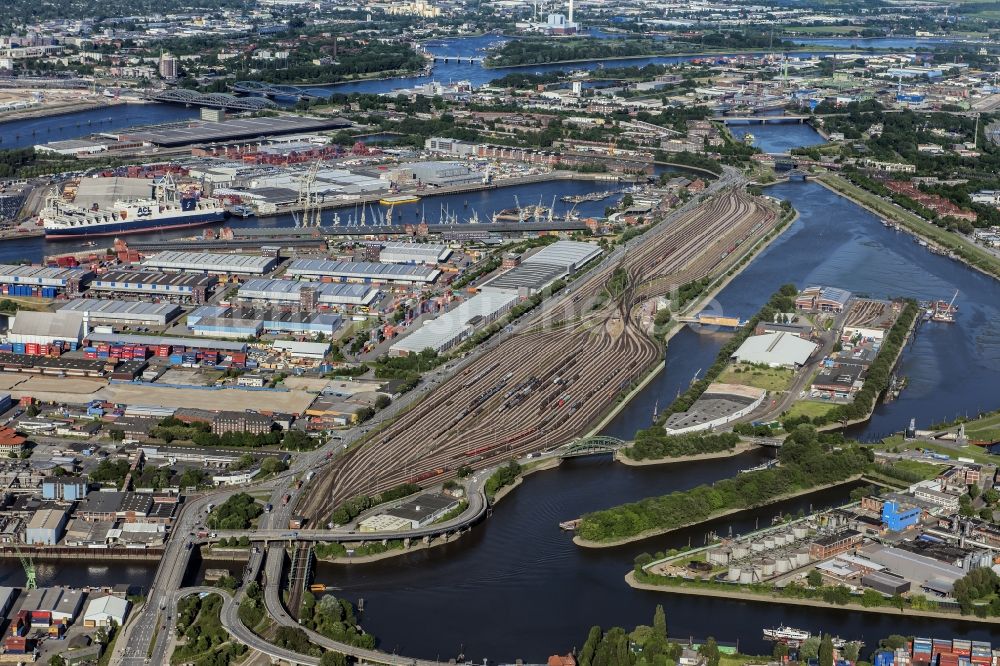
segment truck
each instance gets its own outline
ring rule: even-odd
[[[287,492],[282,498],[282,503],[283,505],[287,505],[291,499],[291,495]]]

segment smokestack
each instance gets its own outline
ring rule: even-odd
[[[574,11],[573,0],[569,0],[568,16],[568,20],[570,24],[572,24],[574,19],[573,17]]]

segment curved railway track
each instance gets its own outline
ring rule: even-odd
[[[622,392],[641,379],[662,353],[661,346],[643,331],[635,307],[653,297],[664,296],[685,283],[727,269],[739,255],[738,246],[770,230],[777,218],[776,212],[737,187],[721,193],[679,219],[657,225],[615,266],[604,267],[574,285],[572,294],[532,319],[530,328],[507,339],[460,370],[419,403],[332,465],[299,507],[300,513],[321,524],[334,506],[353,496],[376,493],[408,481],[427,485],[449,479],[463,465],[481,468],[563,443],[581,434]],[[605,287],[617,268],[627,271],[625,287],[613,298]]]

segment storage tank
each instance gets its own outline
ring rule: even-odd
[[[735,566],[730,566],[727,575],[727,579],[732,582],[736,582],[741,578],[742,572],[741,567]]]
[[[795,561],[796,567],[802,567],[808,565],[811,559],[808,549],[803,548],[796,551],[795,556]]]
[[[788,572],[792,570],[793,566],[791,558],[783,557],[777,559],[775,563],[775,573],[780,575]]]
[[[790,532],[782,532],[776,539],[776,545],[780,547],[786,546],[791,544],[794,540],[794,538]]]
[[[750,548],[744,543],[733,545],[732,550],[732,559],[742,559],[746,557],[750,554]]]
[[[808,528],[804,526],[798,525],[792,528],[792,533],[794,537],[797,540],[806,538],[808,534]]]
[[[766,550],[765,545],[763,541],[754,541],[750,546],[752,551],[756,553],[762,552]]]
[[[717,548],[709,551],[706,557],[706,561],[714,565],[724,565],[728,564],[730,557],[730,552],[728,548]]]
[[[768,558],[762,560],[761,569],[763,577],[769,577],[774,575],[776,567],[776,563],[774,559]]]
[[[754,569],[742,569],[739,578],[739,584],[749,584],[754,582]]]
[[[773,550],[775,547],[775,543],[776,543],[774,538],[770,536],[764,538],[763,543],[765,550]]]

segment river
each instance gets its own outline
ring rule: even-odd
[[[957,622],[856,613],[662,594],[632,590],[621,580],[636,554],[702,541],[707,530],[744,532],[759,518],[765,524],[776,512],[843,502],[847,489],[832,490],[689,530],[614,549],[593,551],[576,548],[555,524],[587,511],[724,478],[766,454],[748,454],[732,459],[657,468],[631,468],[600,459],[571,461],[557,470],[533,476],[501,503],[487,523],[456,544],[379,563],[354,567],[319,565],[318,581],[343,588],[347,598],[365,598],[364,625],[382,639],[382,648],[425,658],[453,658],[462,647],[469,658],[542,660],[546,655],[580,646],[590,625],[649,623],[656,602],[665,604],[671,635],[739,639],[748,652],[768,652],[770,647],[760,639],[760,628],[784,623],[865,640],[871,646],[890,633],[987,638],[990,630]],[[812,182],[775,185],[767,193],[793,202],[801,217],[718,295],[719,309],[727,314],[752,315],[782,283],[830,284],[877,296],[945,297],[959,289],[960,314],[954,325],[926,324],[904,353],[900,370],[912,380],[898,401],[878,408],[871,422],[857,429],[856,435],[865,439],[902,428],[913,415],[924,425],[971,409],[1000,407],[1000,284],[956,262],[931,254],[904,235],[883,228],[874,215]],[[626,439],[650,423],[654,404],[665,405],[699,372],[711,364],[726,334],[698,334],[686,328],[669,342],[665,368],[604,431]],[[759,133],[766,151],[780,138],[781,126],[768,126]]]
[[[603,458],[571,460],[557,470],[532,476],[502,502],[488,522],[454,544],[374,564],[351,567],[320,564],[316,580],[341,588],[348,599],[365,598],[364,626],[382,640],[381,649],[428,658],[452,658],[462,651],[471,659],[538,661],[581,645],[590,626],[649,624],[656,603],[665,604],[671,635],[739,639],[747,652],[767,652],[770,647],[760,639],[760,628],[785,623],[866,640],[870,646],[890,633],[989,638],[990,631],[980,626],[944,621],[692,597],[632,590],[622,580],[635,554],[702,542],[708,530],[739,533],[768,522],[775,513],[830,505],[846,500],[847,488],[834,489],[621,548],[593,551],[576,548],[556,523],[592,510],[721,479],[758,462],[765,453],[751,453],[728,459],[663,467],[630,468]],[[871,422],[855,430],[863,440],[900,429],[914,416],[922,426],[969,411],[998,408],[1000,400],[1000,284],[952,260],[929,253],[907,236],[884,228],[875,216],[813,182],[770,186],[767,194],[793,202],[801,217],[745,269],[716,299],[720,311],[745,317],[753,314],[782,283],[829,284],[876,296],[948,298],[958,289],[959,314],[954,325],[926,324],[902,356],[901,371],[911,382],[898,401],[877,409]],[[664,406],[698,373],[709,366],[727,335],[694,333],[686,328],[669,342],[665,368],[604,430],[625,439],[649,424],[654,405]],[[143,564],[110,567],[63,563],[41,575],[42,582],[79,585],[109,582],[148,584],[154,567]],[[511,206],[512,193],[504,190],[440,198],[453,210],[482,205],[487,209]],[[605,188],[601,183],[531,185],[517,190],[522,204],[550,201],[551,194]],[[752,128],[763,151],[774,152],[787,126],[773,125]],[[41,253],[44,244],[26,241],[4,242],[4,257]],[[1,567],[6,585],[24,582],[15,560]],[[439,200],[426,199],[427,217],[435,218]],[[287,219],[236,223],[286,225]]]

